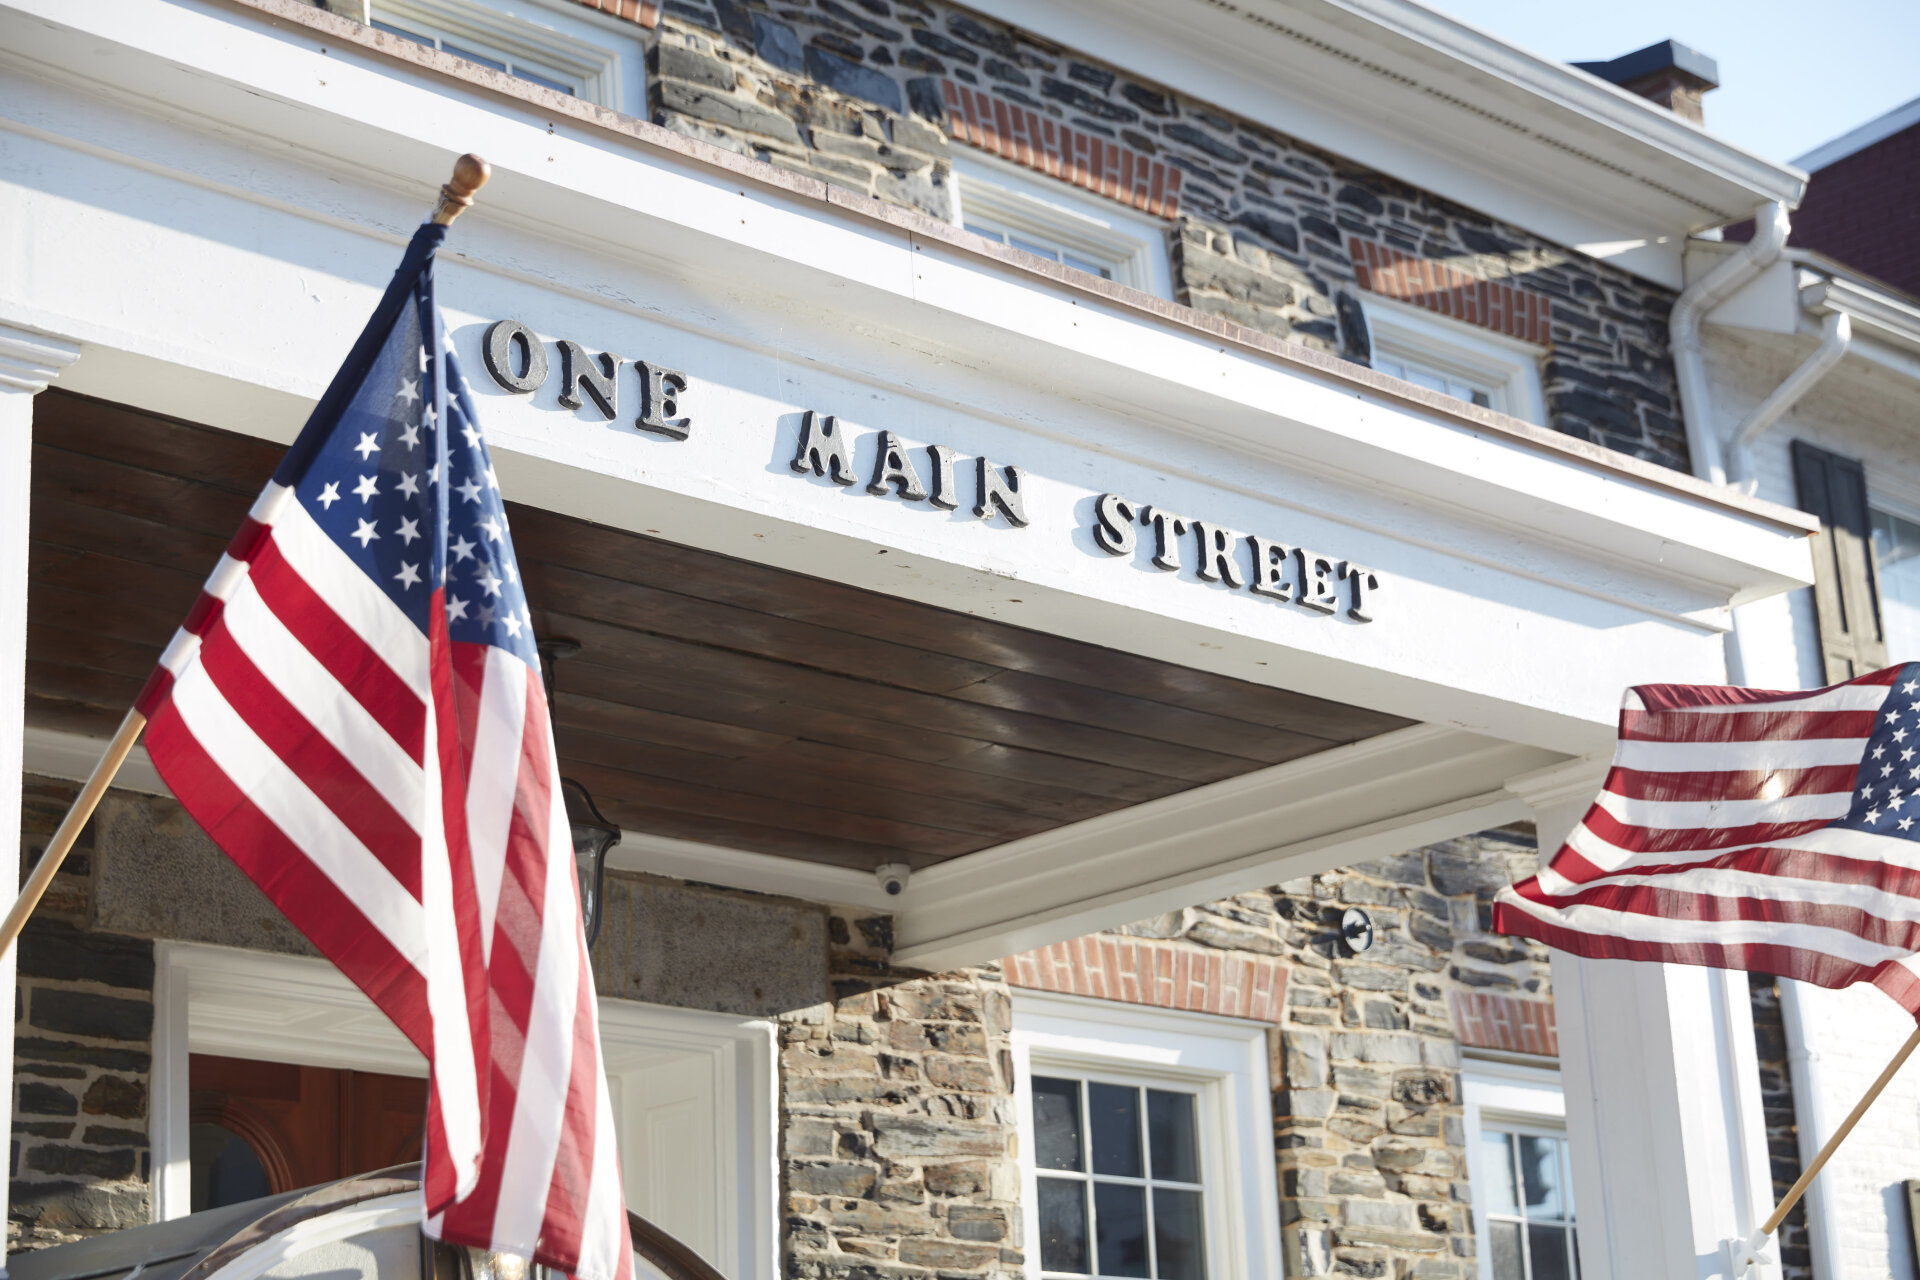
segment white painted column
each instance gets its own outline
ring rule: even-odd
[[[1584,1280],[1732,1280],[1722,1254],[1723,1241],[1744,1238],[1770,1211],[1773,1201],[1746,974],[1702,967],[1585,959],[1554,951],[1552,978]],[[1596,796],[1605,777],[1605,761],[1584,760],[1510,780],[1506,787],[1532,807],[1543,857],[1558,848]],[[1777,1263],[1768,1263],[1761,1275],[1778,1276]]]
[[[19,855],[23,753],[29,520],[33,398],[81,354],[77,345],[55,337],[0,325],[0,835],[6,842],[0,858],[7,884],[0,896],[10,903],[20,878]],[[13,1112],[13,1039],[10,1027],[0,1054],[0,1097],[6,1098],[9,1117]],[[11,948],[0,964],[0,992],[10,997],[15,983],[15,955]],[[0,1178],[0,1224],[6,1221],[9,1186]]]

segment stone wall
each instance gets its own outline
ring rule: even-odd
[[[954,211],[952,153],[977,143],[1058,174],[1064,147],[1068,170],[1172,171],[1179,215],[1166,223],[1177,302],[1364,363],[1371,358],[1356,260],[1369,252],[1411,255],[1540,314],[1551,346],[1540,370],[1553,428],[1672,467],[1687,467],[1665,321],[1674,295],[1591,259],[1470,210],[959,7],[930,0],[668,0],[654,36],[649,78],[650,112],[665,127],[949,221]],[[1451,283],[1415,297],[1417,304],[1450,313],[1460,288]],[[1164,208],[1163,198],[1129,198],[1125,179],[1114,176],[1108,193],[1140,207]],[[968,119],[955,119],[951,105],[963,102]]]
[[[147,1123],[152,1021],[153,949],[149,940],[84,930],[96,854],[90,834],[83,834],[19,942],[7,1251],[38,1248],[145,1223],[150,1213]],[[23,788],[22,874],[32,869],[78,788],[69,784],[28,777]]]
[[[1749,986],[1759,1071],[1761,1095],[1775,1202],[1785,1193],[1802,1173],[1790,1063],[1779,990],[1779,979],[1751,973]],[[1781,1261],[1781,1280],[1813,1280],[1804,1200],[1786,1218],[1775,1236]]]
[[[780,1018],[781,1118],[786,1270],[788,1280],[897,1280],[971,1277],[1012,1280],[1024,1275],[1016,1121],[1010,1046],[1011,1002],[998,968],[990,966],[937,977],[893,970],[890,918],[848,912],[830,918],[833,1000]]]

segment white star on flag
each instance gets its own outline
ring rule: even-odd
[[[359,443],[354,447],[354,451],[360,453],[363,462],[369,457],[371,453],[381,451],[374,433],[361,433]]]
[[[358,528],[347,536],[360,540],[363,549],[379,536],[372,521],[360,518],[357,522]]]
[[[418,522],[410,518],[404,518],[399,523],[396,533],[409,547],[412,541],[422,536],[418,530]]]
[[[401,583],[402,587],[410,587],[419,583],[421,579],[416,567],[412,564],[403,562],[400,567],[399,572],[394,575],[395,579]]]
[[[330,510],[331,505],[335,502],[340,500],[341,496],[338,491],[338,482],[331,482],[326,484],[317,499],[326,510]]]
[[[379,493],[374,475],[363,475],[353,490],[354,494],[360,497],[364,504]]]

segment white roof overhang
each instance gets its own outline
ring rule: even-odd
[[[976,9],[1327,150],[1672,287],[1681,284],[1680,256],[1686,234],[1748,217],[1765,201],[1799,202],[1806,175],[1751,153],[1638,96],[1560,61],[1532,53],[1412,0],[973,0]]]

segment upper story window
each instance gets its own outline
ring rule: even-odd
[[[1546,416],[1539,372],[1541,350],[1518,340],[1370,294],[1364,303],[1372,345],[1374,369],[1478,406],[1544,425]]]
[[[376,28],[550,89],[634,115],[644,115],[644,66],[640,42],[623,24],[570,3],[549,3],[545,0],[365,0],[364,19]]]
[[[1870,511],[1872,544],[1878,572],[1878,594],[1886,649],[1890,660],[1903,661],[1920,654],[1920,522],[1876,507]]]
[[[1263,1280],[1280,1274],[1271,1108],[1265,1024],[1021,990],[1015,994],[1013,1043],[1020,1091],[1027,1257],[1033,1275],[1050,1280]]]
[[[1167,258],[1166,220],[1139,213],[1112,200],[1083,193],[1059,181],[982,156],[955,156],[956,221],[968,231],[1108,280],[1163,297],[1171,297],[1171,276]]]
[[[1576,1280],[1578,1274],[1576,1225],[1568,1141],[1565,1134],[1565,1107],[1556,1069],[1471,1061],[1463,1072],[1469,1162],[1480,1280]]]

